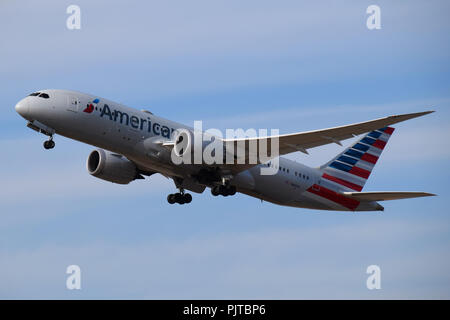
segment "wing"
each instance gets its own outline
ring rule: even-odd
[[[298,151],[306,153],[308,149],[332,143],[336,143],[342,146],[341,141],[368,132],[431,113],[435,111],[426,111],[424,112],[396,115],[369,121],[331,128],[297,133],[274,136],[230,139],[223,139],[224,147],[224,157],[223,164],[214,166],[218,166],[233,173],[239,172],[282,155]],[[175,141],[162,141],[154,141],[167,149],[172,150],[175,145]],[[259,152],[260,145],[265,149],[262,155],[267,155],[260,159]],[[229,162],[226,158],[225,154],[232,154],[234,161]],[[272,153],[272,141],[275,148]],[[243,155],[245,156],[239,158],[235,155]],[[278,140],[278,149],[276,143]],[[200,166],[209,166],[203,164]]]
[[[378,201],[391,200],[404,199],[422,197],[431,196],[435,196],[437,195],[424,192],[395,192],[388,191],[384,192],[344,192],[343,194],[348,197],[361,201]]]
[[[361,134],[375,130],[407,120],[422,116],[434,112],[434,111],[423,112],[406,114],[389,116],[384,118],[337,127],[319,130],[289,134],[275,136],[254,138],[230,139],[223,139],[227,143],[234,143],[236,148],[239,142],[244,145],[247,152],[249,145],[256,140],[267,144],[268,155],[271,151],[271,140],[277,138],[279,142],[279,155],[282,155],[298,151],[306,153],[308,149],[332,143],[336,143],[342,145],[340,141],[348,139]]]

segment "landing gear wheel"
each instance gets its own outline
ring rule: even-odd
[[[191,194],[187,193],[184,193],[184,190],[182,189],[181,188],[179,193],[171,194],[168,195],[167,198],[168,203],[172,204],[177,203],[181,205],[189,203],[192,201],[192,197]]]
[[[214,196],[216,196],[220,195],[220,193],[219,186],[214,186],[211,190],[211,194]]]
[[[236,187],[234,186],[227,186],[221,185],[219,186],[214,186],[211,190],[212,195],[215,196],[221,195],[226,197],[227,196],[231,196],[236,194]]]
[[[219,187],[219,191],[222,196],[226,196],[230,195],[228,193],[228,188],[222,185],[220,186]]]
[[[183,199],[184,203],[189,203],[192,201],[192,197],[191,194],[187,193],[183,195]]]
[[[43,145],[46,150],[51,149],[53,149],[55,146],[55,142],[52,140],[48,140],[46,141],[45,141]]]
[[[174,204],[175,202],[175,196],[174,194],[170,194],[167,196],[167,200],[169,204]]]
[[[177,193],[173,196],[175,197],[175,202],[181,205],[185,203],[183,195],[181,193]]]

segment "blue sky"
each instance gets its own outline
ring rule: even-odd
[[[449,171],[450,106],[449,3],[445,1],[326,1],[316,2],[282,1],[228,1],[120,1],[76,1],[81,9],[81,31],[66,30],[66,9],[73,1],[2,1],[0,5],[0,75],[2,116],[0,120],[1,171],[0,216],[0,298],[123,298],[127,299],[216,298],[275,299],[344,298],[369,299],[392,298],[450,298]],[[166,195],[175,191],[173,183],[160,175],[122,187],[89,176],[84,163],[92,147],[57,136],[55,149],[47,152],[41,147],[44,137],[25,127],[25,121],[13,111],[15,103],[30,92],[45,88],[62,88],[91,93],[188,124],[202,119],[206,127],[227,128],[279,128],[281,133],[309,130],[362,121],[398,113],[437,110],[434,114],[397,125],[396,130],[364,190],[386,190],[424,191],[437,193],[439,197],[385,202],[385,213],[338,213],[279,207],[242,195],[214,198],[208,192],[195,196],[191,205],[175,206],[166,203]],[[332,145],[311,150],[310,155],[293,154],[288,157],[312,166],[323,164],[342,149]],[[67,265],[78,264],[82,271],[82,291],[68,291],[65,286]],[[366,8],[373,3],[381,7],[382,30],[369,31],[366,27]],[[366,268],[373,263],[381,267],[382,290],[369,291],[366,287]]]

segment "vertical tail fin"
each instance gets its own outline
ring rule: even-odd
[[[323,171],[322,175],[321,184],[333,190],[344,192],[345,191],[361,191],[370,175],[390,137],[395,129],[391,127],[386,127],[370,132],[357,142],[329,162],[321,167]]]

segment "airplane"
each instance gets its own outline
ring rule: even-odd
[[[44,149],[52,149],[56,146],[52,137],[56,134],[98,147],[89,154],[86,164],[88,173],[95,177],[118,184],[125,184],[159,173],[173,180],[179,192],[166,196],[169,204],[183,204],[192,202],[192,195],[185,190],[201,194],[209,187],[213,196],[232,196],[237,192],[282,206],[335,211],[383,211],[384,207],[378,201],[436,196],[432,193],[403,191],[362,192],[363,188],[388,141],[394,131],[393,124],[425,115],[435,111],[429,111],[389,116],[374,120],[325,129],[272,136],[220,139],[234,148],[242,141],[248,159],[250,152],[250,145],[254,142],[278,142],[278,151],[266,158],[258,156],[256,163],[239,163],[233,158],[231,162],[219,163],[175,164],[170,156],[175,150],[180,157],[192,150],[187,148],[179,147],[184,137],[188,138],[193,128],[157,116],[147,110],[138,110],[97,96],[69,90],[47,89],[31,93],[16,104],[15,111],[27,121],[28,127],[49,137],[44,143]],[[308,149],[333,143],[343,146],[341,141],[363,134],[361,138],[322,166],[315,168],[310,167],[280,156],[295,152],[308,153]],[[261,168],[271,168],[275,174],[261,174]]]

